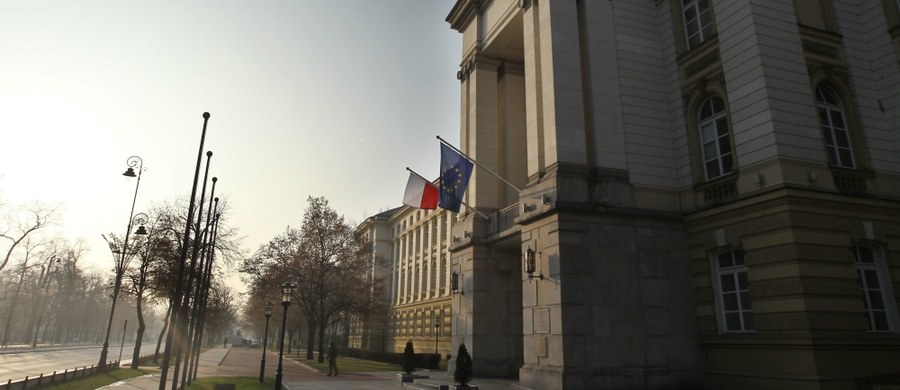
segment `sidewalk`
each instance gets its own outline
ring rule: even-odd
[[[283,361],[283,384],[286,390],[345,390],[396,389],[401,388],[397,372],[342,373],[334,378],[286,357]],[[235,376],[258,377],[262,353],[262,349],[256,348],[229,347],[210,349],[199,356],[198,377],[215,376]],[[112,384],[103,388],[109,390],[159,390],[159,372],[147,375]],[[485,379],[473,381],[473,385],[478,385],[480,390],[509,390],[513,381]],[[419,372],[420,374],[430,376],[429,383],[440,384],[452,384],[452,374],[444,372]],[[266,367],[265,376],[269,378],[274,377],[277,368],[278,356],[273,351],[266,354]],[[172,369],[167,380],[171,382]],[[170,382],[167,386],[172,387]]]
[[[133,378],[123,381],[117,382],[100,389],[109,389],[126,390],[130,389],[141,390],[158,390],[160,376],[158,368],[144,366],[142,369],[155,372],[139,377]],[[212,376],[205,373],[218,367],[227,357],[230,353],[231,348],[215,348],[202,353],[199,358],[198,367],[198,377],[203,376]],[[167,381],[171,381],[172,370],[169,370]],[[232,374],[237,375],[244,376],[239,374]]]

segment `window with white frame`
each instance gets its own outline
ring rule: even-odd
[[[871,331],[890,331],[891,306],[884,293],[887,289],[888,278],[883,274],[879,255],[873,248],[866,246],[856,246],[854,250],[856,257],[856,267],[864,302],[865,312]]]
[[[821,85],[815,89],[819,117],[829,161],[831,165],[847,168],[855,168],[854,158],[851,146],[849,130],[847,125],[844,106],[838,94],[831,88],[827,86]]]
[[[741,332],[754,330],[752,314],[752,309],[747,272],[747,267],[744,261],[744,253],[739,250],[729,250],[715,255],[717,300],[720,328],[721,332]]]
[[[709,0],[682,0],[682,11],[687,44],[689,49],[695,47],[713,35],[713,28],[712,23],[713,17]]]
[[[700,106],[699,119],[699,126],[705,177],[709,180],[731,173],[734,169],[734,156],[726,111],[724,101],[716,95],[704,101]]]

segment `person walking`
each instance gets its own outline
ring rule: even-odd
[[[328,376],[332,376],[332,371],[334,376],[338,376],[338,369],[336,363],[336,347],[333,341],[329,345],[329,350],[328,348],[327,356],[329,367],[329,371]]]

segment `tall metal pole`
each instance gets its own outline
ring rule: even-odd
[[[138,156],[132,156],[127,159],[128,169],[124,175],[129,176],[135,175],[133,169],[137,166],[137,180],[131,210],[129,215],[127,229],[124,238],[121,258],[115,268],[116,273],[115,277],[111,308],[104,342],[97,367],[102,370],[106,368],[110,333],[118,296],[121,286],[122,277],[124,272],[124,267],[126,260],[128,241],[132,227],[132,221],[141,177],[143,169],[142,166],[142,159]]]
[[[209,112],[204,112],[203,115],[204,120],[196,165],[185,228],[182,248],[178,270],[176,275],[175,288],[172,299],[171,325],[167,331],[166,341],[160,375],[159,390],[165,390],[168,371],[176,325],[183,321],[178,314],[180,311],[180,298],[183,293],[183,281],[185,265],[187,257],[187,250],[190,237],[190,229],[192,222],[198,180],[208,120],[210,116]]]
[[[279,345],[279,357],[277,371],[275,377],[275,383],[274,390],[282,390],[283,366],[282,362],[283,360],[284,342],[284,338],[286,322],[286,315],[289,304],[289,301],[282,302],[283,308],[283,314]]]
[[[259,383],[263,383],[264,377],[265,366],[267,347],[267,337],[269,324],[269,320],[271,315],[272,303],[268,301],[265,305],[265,312],[266,322],[264,336],[263,340],[264,344],[263,343],[261,362],[260,366]]]
[[[212,229],[213,208],[208,206],[206,222],[206,225],[202,232],[201,249],[196,271],[197,275],[194,285],[194,296],[192,304],[192,310],[190,328],[188,340],[188,347],[185,372],[187,375],[182,377],[182,381],[186,384],[190,384],[193,377],[193,363],[195,356],[199,353],[198,336],[201,334],[202,328],[198,328],[199,323],[199,313],[201,309],[202,298],[201,295],[202,289],[205,279],[205,267],[206,263],[205,259],[213,238],[211,229]],[[217,177],[213,177],[210,198],[214,197],[217,180]],[[207,174],[209,167],[209,157],[207,161]],[[207,152],[207,156],[211,157],[212,152]],[[204,190],[201,196],[206,195]]]
[[[128,322],[127,318],[124,322],[123,330],[121,339],[120,350],[119,356],[117,362],[117,366],[121,367],[121,361],[122,353],[124,346],[125,337],[127,330],[127,326]]]
[[[210,287],[212,266],[214,259],[219,222],[221,214],[218,206],[219,199],[217,196],[214,200],[214,205],[213,209],[215,209],[212,232],[212,240],[211,247],[207,254],[208,258],[206,266],[206,278],[205,276],[203,291],[201,295],[201,310],[199,315],[201,332],[197,336],[197,351],[199,351],[199,346],[202,342],[203,330],[205,325],[206,309]],[[199,352],[195,354],[193,365],[193,379],[196,379],[197,369],[199,362]]]
[[[191,307],[197,302],[191,299],[191,289],[194,285],[197,272],[197,260],[199,252],[202,246],[202,230],[200,229],[205,198],[207,182],[212,153],[211,151],[206,151],[207,160],[199,202],[196,225],[190,264],[181,308],[183,312],[180,333],[181,338],[176,346],[176,358],[174,366],[173,384],[172,390],[179,389],[178,383],[179,379],[178,376],[181,369],[181,362],[182,356],[185,356],[185,363],[189,360],[190,354],[190,343],[192,328],[190,328],[191,324],[187,322],[189,318],[188,315],[192,312]],[[181,382],[186,382],[187,364],[181,372]]]
[[[282,363],[283,359],[284,343],[284,336],[285,332],[287,311],[294,286],[290,282],[286,282],[281,287],[282,296],[283,314],[279,346],[279,355],[278,366],[275,378],[275,390],[281,390],[282,388],[283,367]]]

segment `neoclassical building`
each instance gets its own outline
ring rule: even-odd
[[[404,206],[387,211],[368,218],[356,228],[357,236],[367,243],[370,272],[376,282],[374,292],[385,312],[366,319],[354,319],[351,323],[349,342],[350,347],[377,351],[402,352],[407,341],[413,341],[416,353],[438,353],[445,357],[450,351],[450,333],[452,315],[449,262],[450,230],[453,214],[442,210],[422,210]]]
[[[413,233],[431,214],[410,210],[392,224],[395,252],[391,291],[393,321],[412,335],[427,335],[427,319],[438,307],[418,307],[421,297],[441,297],[450,352],[463,342],[473,356],[475,376],[516,377],[520,386],[533,389],[672,389],[853,389],[871,378],[900,374],[900,321],[897,314],[900,267],[900,3],[887,0],[457,0],[446,19],[463,41],[458,77],[461,89],[460,149],[510,183],[503,183],[480,167],[474,170],[463,208],[450,225],[436,222],[442,251],[420,250],[432,236]],[[437,290],[427,266],[438,271]]]

